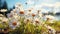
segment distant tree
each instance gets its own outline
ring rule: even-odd
[[[0,10],[1,8],[1,0],[0,1]]]
[[[13,9],[15,9],[15,6],[13,6]]]
[[[60,15],[60,12],[59,12],[57,13],[56,14],[56,15]]]
[[[8,9],[6,1],[5,0],[2,8],[3,9]]]
[[[8,9],[8,8],[7,4],[5,0],[0,0],[0,10],[3,9]],[[8,12],[1,12],[0,13],[1,15],[2,13],[5,17],[7,13]],[[3,1],[3,2],[2,3],[2,1]],[[5,15],[4,14],[5,13]]]

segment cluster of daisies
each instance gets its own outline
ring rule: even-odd
[[[52,24],[53,22],[53,21],[55,18],[53,16],[49,15],[43,15],[41,12],[41,10],[37,10],[35,14],[33,11],[34,8],[24,9],[23,10],[23,6],[20,4],[16,4],[15,6],[15,10],[14,8],[8,15],[7,13],[7,18],[5,17],[1,14],[0,15],[0,23],[4,25],[4,27],[8,27],[9,25],[9,28],[14,29],[16,29],[18,26],[19,28],[22,23],[26,24],[30,22],[32,24],[35,26],[38,25],[44,25],[44,21],[46,21],[46,20],[51,22]],[[6,9],[4,10],[4,9],[0,11],[8,11]],[[22,21],[22,22],[21,23],[21,21]],[[7,24],[7,25],[6,26],[6,24]]]
[[[50,20],[51,23],[54,19],[54,17],[49,15],[43,15],[41,12],[41,10],[37,10],[36,13],[32,12],[34,8],[24,9],[23,10],[23,6],[19,3],[18,2],[15,6],[15,9],[12,10],[11,13],[7,14],[8,18],[3,17],[0,17],[0,23],[3,22],[8,22],[10,27],[14,29],[17,27],[19,27],[20,23],[21,22],[19,22],[21,18],[24,18],[23,22],[25,23],[29,22],[27,21],[33,22],[34,26],[36,24],[42,23],[44,19],[45,20]],[[8,10],[4,9],[0,11],[2,11],[3,12]],[[0,14],[0,16],[2,16],[2,14]],[[2,20],[2,21],[1,22],[1,20]]]
[[[41,10],[38,10],[38,12],[37,13],[32,13],[32,9],[25,9],[25,11],[21,5],[21,4],[17,4],[15,5],[15,9],[12,10],[11,13],[7,14],[8,17],[8,20],[9,20],[9,25],[12,29],[15,29],[17,27],[19,27],[22,24],[20,23],[21,19],[25,19],[23,20],[24,23],[28,23],[28,22],[31,22],[34,25],[42,23],[42,21],[39,20],[42,20],[40,17],[42,17],[42,14],[41,13],[39,14],[39,13]],[[41,15],[40,15],[41,14]]]

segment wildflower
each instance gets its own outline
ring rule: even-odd
[[[13,22],[12,25],[15,26],[18,24],[15,22]]]
[[[15,29],[17,26],[18,28],[20,24],[19,21],[15,20],[17,19],[12,19],[9,24],[10,28]]]
[[[2,12],[6,12],[8,10],[6,9],[1,9],[0,11]]]
[[[51,29],[50,28],[48,32],[50,33],[48,34],[53,34]]]
[[[26,13],[26,15],[27,17],[31,17],[31,13],[32,14],[31,10],[28,10]]]
[[[13,16],[14,19],[19,20],[20,20],[20,17],[16,12]]]
[[[31,10],[28,11],[31,12]]]
[[[48,17],[47,20],[50,20]]]
[[[3,32],[6,33],[10,32],[9,31],[8,27],[7,29],[6,27]]]
[[[18,13],[23,14],[24,14],[24,11],[21,11]]]
[[[0,17],[4,17],[1,13],[0,16]]]
[[[2,24],[9,22],[8,21],[8,19],[4,17],[2,20]]]
[[[6,23],[6,21],[1,22],[4,23]]]
[[[37,15],[33,14],[31,15],[34,17]]]
[[[24,22],[24,23],[28,23],[30,20],[29,19],[25,19]]]
[[[10,15],[10,17],[13,17],[13,15]]]
[[[38,12],[38,15],[41,10],[36,11]]]
[[[49,30],[48,33],[51,34],[55,34],[56,33],[55,29],[51,28],[49,29],[47,30]]]
[[[35,22],[38,23],[40,22],[36,20]]]
[[[46,15],[47,20],[51,23],[55,23],[53,22],[55,18],[55,17],[50,15]]]
[[[39,23],[39,19],[36,18],[35,21],[35,23]]]
[[[16,13],[16,9],[13,9],[13,12]]]
[[[14,16],[10,13],[8,13],[7,16],[9,18],[13,17]]]
[[[24,23],[31,22],[32,22],[32,18],[30,17],[24,19]]]

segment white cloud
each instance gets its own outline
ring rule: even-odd
[[[53,5],[56,7],[60,7],[60,2],[57,2]]]
[[[43,2],[48,3],[55,3],[59,1],[57,0],[43,0]]]
[[[40,4],[43,6],[51,7],[55,6],[52,4],[44,3]]]
[[[37,7],[39,7],[37,8],[45,6],[50,7],[60,7],[60,2],[57,2],[52,4],[48,3],[42,3],[34,6]]]
[[[38,10],[41,9],[42,10],[42,12],[48,12],[49,10],[47,10],[41,7],[47,7],[51,9],[53,7],[54,7],[54,9],[58,8],[59,9],[60,6],[60,2],[56,2],[56,3],[46,3],[46,2],[43,2],[39,4],[36,4],[36,5],[32,6],[35,2],[33,0],[27,0],[28,5],[31,5],[31,7],[30,8],[34,8],[34,10]],[[54,10],[54,11],[58,12],[59,10]],[[50,0],[45,0],[45,1],[50,1]],[[51,1],[52,1],[52,0]]]

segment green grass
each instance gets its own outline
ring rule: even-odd
[[[23,22],[24,18],[22,18],[21,20],[20,18],[20,23],[21,23],[20,27],[17,27],[17,28],[13,30],[12,28],[11,30],[8,24],[8,23],[3,24],[5,25],[1,24],[0,23],[0,28],[4,29],[4,28],[9,27],[9,33],[12,34],[43,34],[41,33],[46,32],[49,30],[45,27],[40,25],[36,25],[36,26],[31,23],[32,22],[25,23]],[[44,20],[45,24],[46,24],[50,26],[56,30],[56,31],[60,31],[60,21],[54,21],[54,23],[51,23],[48,21],[45,22]],[[45,33],[47,34],[49,33]],[[5,26],[6,24],[6,27]]]

